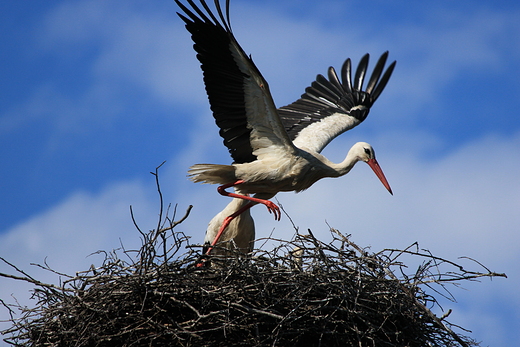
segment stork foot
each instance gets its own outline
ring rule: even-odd
[[[274,214],[275,220],[279,221],[281,218],[281,212],[279,207],[274,203],[268,200],[261,200],[261,203],[265,205],[267,208],[269,212]]]
[[[203,268],[208,266],[208,262],[207,259],[201,259],[194,265],[198,268]]]

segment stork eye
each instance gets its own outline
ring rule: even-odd
[[[371,152],[369,148],[364,148],[365,153],[370,156],[371,154]]]

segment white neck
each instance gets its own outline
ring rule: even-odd
[[[349,151],[349,152],[344,160],[340,163],[334,163],[330,162],[329,165],[336,173],[338,177],[342,176],[348,173],[355,165],[361,159],[355,154],[351,152],[353,151]]]

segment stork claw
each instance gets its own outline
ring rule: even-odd
[[[206,259],[201,259],[195,264],[196,268],[202,268],[207,266],[207,262]]]
[[[281,218],[281,212],[279,207],[274,203],[268,200],[261,201],[267,208],[269,212],[274,214],[275,220],[279,221]]]

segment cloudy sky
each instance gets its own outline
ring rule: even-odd
[[[451,288],[458,303],[444,302],[444,309],[452,308],[451,321],[473,331],[471,336],[486,346],[512,346],[520,339],[520,300],[517,292],[520,287],[520,97],[520,3],[516,1],[440,1],[432,2],[319,0],[271,0],[231,1],[231,19],[235,35],[267,79],[278,107],[296,100],[310,82],[331,65],[339,68],[348,56],[357,64],[363,53],[371,52],[372,62],[387,49],[398,64],[388,85],[363,125],[335,139],[323,153],[333,161],[340,162],[352,144],[359,141],[371,142],[395,194],[391,197],[366,165],[359,164],[345,177],[320,181],[303,194],[281,193],[276,197],[302,232],[310,228],[320,239],[329,240],[328,224],[351,236],[353,241],[376,252],[385,248],[403,248],[415,242],[437,255],[456,261],[461,255],[475,258],[494,271],[507,273],[509,279],[497,278]],[[142,230],[154,228],[159,206],[152,171],[166,159],[160,173],[165,201],[177,205],[180,212],[194,204],[190,218],[177,229],[191,236],[194,243],[202,241],[207,222],[228,203],[226,198],[219,196],[213,186],[193,184],[185,178],[188,166],[197,163],[227,163],[231,161],[211,117],[197,61],[173,0],[141,1],[82,0],[1,2],[0,16],[0,255],[40,279],[57,282],[57,278],[29,264],[47,262],[54,270],[73,274],[101,261],[100,256],[87,256],[94,251],[139,246],[139,235],[132,224],[128,208],[131,204]],[[296,233],[285,215],[279,223],[260,205],[253,209],[258,237],[274,236],[289,239]],[[12,294],[26,303],[28,286],[0,278],[0,297],[9,302]],[[0,272],[14,272],[0,263]]]

